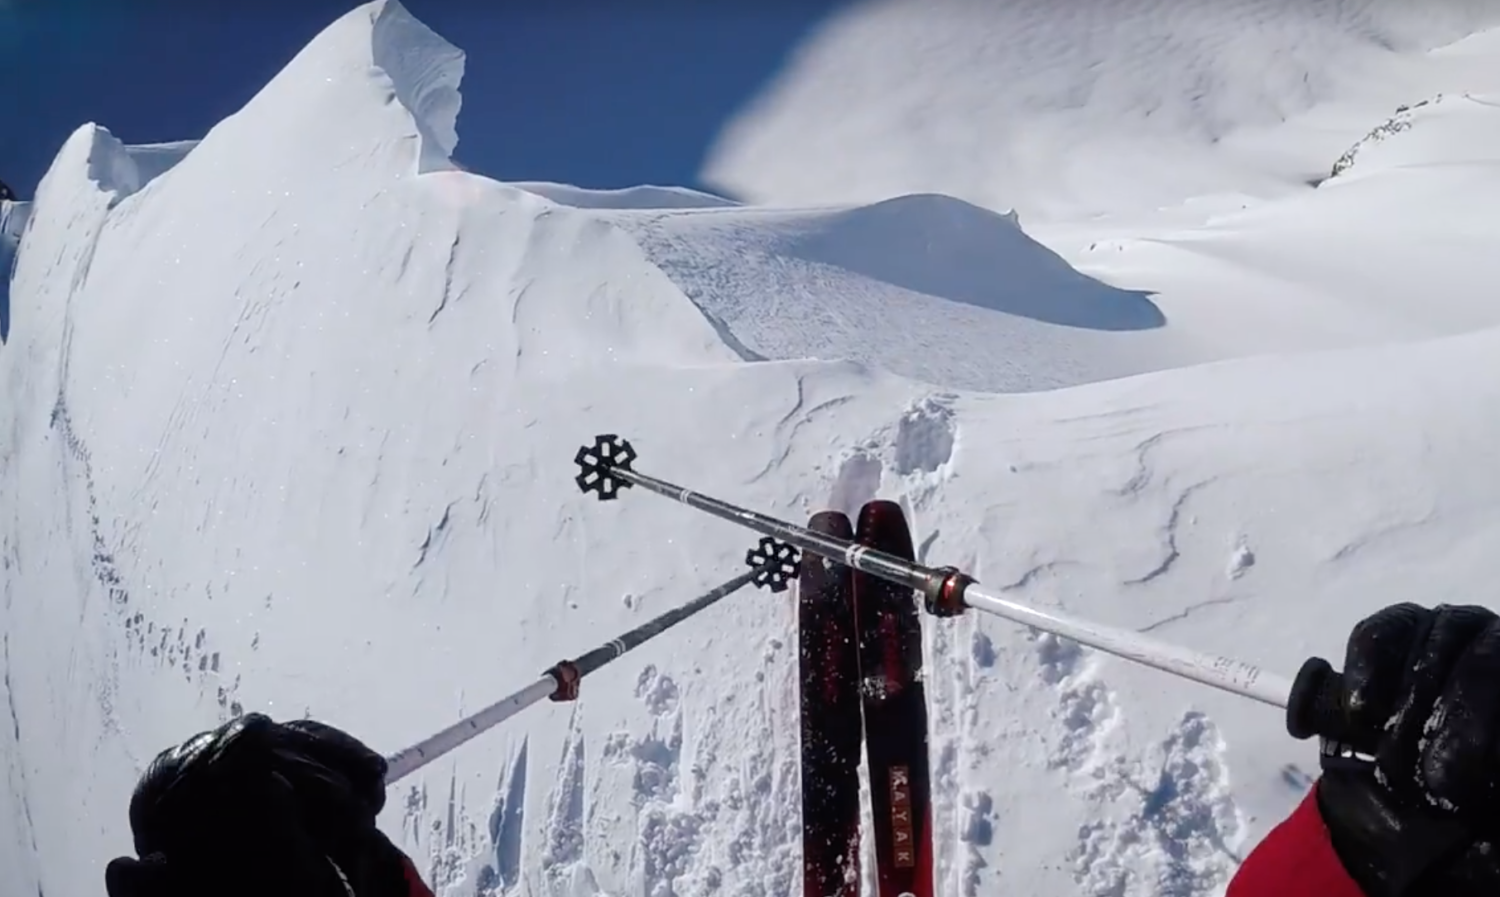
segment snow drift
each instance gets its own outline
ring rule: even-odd
[[[939,386],[990,391],[1016,391],[1063,386],[1156,368],[1163,357],[1112,335],[1161,327],[1166,320],[1146,293],[1115,288],[1082,274],[1022,232],[1014,220],[943,196],[906,196],[862,207],[813,210],[722,209],[690,214],[616,216],[618,222],[637,237],[649,257],[725,332],[747,360],[817,358],[858,360]]]
[[[9,724],[0,724],[0,893],[98,894],[104,862],[131,846],[124,812],[135,777],[159,748],[247,709],[324,718],[391,752],[737,571],[750,535],[646,495],[603,506],[575,490],[571,457],[596,432],[622,432],[642,451],[640,468],[787,518],[889,496],[906,506],[924,560],[957,564],[1017,596],[1291,672],[1309,652],[1335,656],[1351,622],[1391,600],[1478,600],[1499,571],[1500,473],[1488,460],[1500,434],[1500,330],[1405,345],[1386,329],[1339,353],[1242,360],[1023,395],[976,393],[957,380],[1030,389],[1025,376],[1074,383],[1245,350],[1204,316],[1184,329],[1156,298],[1074,271],[1010,220],[943,197],[909,197],[863,209],[780,210],[725,206],[670,191],[603,197],[559,186],[499,184],[451,165],[461,55],[390,0],[378,0],[334,22],[248,104],[167,165],[151,166],[96,125],[79,129],[38,189],[12,279],[10,336],[0,353],[0,690]],[[622,661],[573,705],[541,705],[400,786],[381,822],[445,894],[794,894],[799,876],[795,615],[784,597],[740,595]],[[1213,895],[1246,850],[1300,796],[1317,759],[1311,745],[1290,742],[1274,712],[973,614],[926,628],[940,892],[947,894]],[[1442,196],[1315,234],[1328,277],[1368,262],[1363,241],[1384,223],[1447,212]],[[1175,248],[1131,256],[1140,275],[1215,289],[1240,274],[1238,265]],[[933,341],[969,329],[1032,355],[1009,373],[970,344],[970,371],[931,362]],[[1294,284],[1306,272],[1256,243],[1245,222],[1203,232],[1223,252],[1256,252],[1268,278]],[[1327,190],[1329,200],[1432,174],[1370,167],[1365,179]],[[841,307],[849,316],[822,347],[813,333]],[[839,360],[861,328],[880,349]],[[1289,342],[1316,332],[1282,309]],[[808,307],[776,304],[794,286]]]

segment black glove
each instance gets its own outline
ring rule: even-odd
[[[279,724],[260,714],[250,714],[159,754],[138,783],[130,804],[130,820],[138,859],[120,856],[105,871],[109,897],[201,897],[206,894],[240,897],[406,897],[405,857],[375,826],[384,801],[385,759],[338,729],[307,720]]]
[[[1386,608],[1356,625],[1349,639],[1344,669],[1345,707],[1351,732],[1362,733],[1377,752],[1374,771],[1329,762],[1317,786],[1317,800],[1333,845],[1346,869],[1369,897],[1464,897],[1500,894],[1500,744],[1500,617],[1485,608],[1444,606],[1429,610],[1410,603]]]

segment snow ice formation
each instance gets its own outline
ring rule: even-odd
[[[67,140],[31,203],[5,207],[0,367],[0,894],[98,895],[105,861],[130,849],[125,809],[134,779],[158,749],[247,709],[326,719],[391,752],[534,679],[538,672],[730,577],[752,535],[657,498],[598,504],[573,486],[573,451],[600,431],[627,434],[647,471],[791,520],[881,495],[904,504],[924,560],[958,565],[1013,596],[1291,673],[1308,654],[1338,657],[1349,624],[1389,601],[1484,601],[1500,570],[1500,313],[1494,208],[1500,207],[1497,35],[1481,33],[1433,54],[1409,41],[1387,52],[1382,85],[1459,84],[1381,131],[1396,105],[1382,96],[1312,97],[1282,131],[1256,121],[1266,144],[1316,135],[1318,186],[1212,193],[1144,208],[1124,171],[1108,218],[1053,218],[1032,226],[983,191],[881,195],[868,204],[744,205],[672,187],[611,191],[489,180],[454,165],[462,55],[391,0],[377,0],[332,23],[246,106],[196,142],[129,148],[92,123]],[[794,611],[785,596],[737,595],[586,683],[579,703],[540,705],[399,785],[381,821],[444,895],[796,895],[800,876]],[[925,624],[940,893],[1193,897],[1219,893],[1237,861],[1305,791],[1316,749],[1288,738],[1275,711],[974,614]],[[1196,3],[1192,33],[1229,33],[1246,22]],[[1435,26],[1446,39],[1479,20],[1474,3]]]

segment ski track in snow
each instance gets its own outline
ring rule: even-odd
[[[7,693],[7,703],[14,742],[18,747],[21,742],[22,734],[19,716],[16,706],[10,672],[11,664],[9,633],[3,636],[3,652],[4,674],[2,683]],[[30,847],[34,853],[37,849],[34,830],[35,826],[31,810],[29,793],[24,766],[13,767],[11,771],[15,778],[11,785],[12,791],[19,796],[18,802],[20,811],[30,834]]]
[[[236,696],[239,679],[220,681],[221,655],[206,628],[196,627],[186,618],[172,626],[131,605],[131,594],[107,540],[99,512],[91,455],[73,424],[66,397],[68,344],[65,338],[59,393],[50,420],[65,452],[64,466],[75,469],[74,482],[80,482],[85,533],[80,534],[90,547],[88,562],[90,574],[108,603],[114,621],[126,631],[126,642],[137,659],[148,655],[160,668],[177,670],[186,682],[203,687],[213,684],[223,720],[238,716],[242,711]],[[114,669],[102,683],[97,695],[107,730],[118,733],[121,725],[113,699],[118,688],[118,659],[110,656],[105,660]],[[212,600],[212,585],[204,584],[206,600]],[[68,520],[76,521],[70,501]]]

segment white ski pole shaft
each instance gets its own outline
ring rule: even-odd
[[[559,682],[548,674],[523,689],[444,729],[421,742],[399,751],[387,758],[386,785],[392,784],[510,718],[520,711],[553,695],[559,689]]]
[[[796,550],[765,537],[746,556],[747,570],[688,603],[671,609],[575,659],[559,662],[531,685],[467,717],[424,740],[387,757],[386,785],[391,784],[446,754],[532,705],[548,698],[561,702],[576,700],[582,678],[748,585],[754,584],[777,592],[784,591],[796,570]]]
[[[575,480],[584,492],[597,492],[602,501],[616,498],[621,489],[636,486],[733,523],[782,540],[798,548],[892,582],[909,586],[924,595],[927,611],[936,616],[954,616],[970,606],[1169,673],[1285,709],[1292,689],[1292,682],[1241,661],[1188,650],[1127,630],[1029,606],[986,590],[972,578],[954,568],[932,568],[759,513],[634,470],[635,450],[627,441],[611,434],[597,437],[594,445],[581,448],[574,461],[583,469]]]
[[[1292,691],[1292,681],[1246,662],[1194,651],[1148,637],[1130,630],[1096,623],[1059,612],[1045,610],[998,596],[976,582],[968,585],[963,593],[963,601],[968,607],[1061,636],[1128,660],[1284,709]]]

